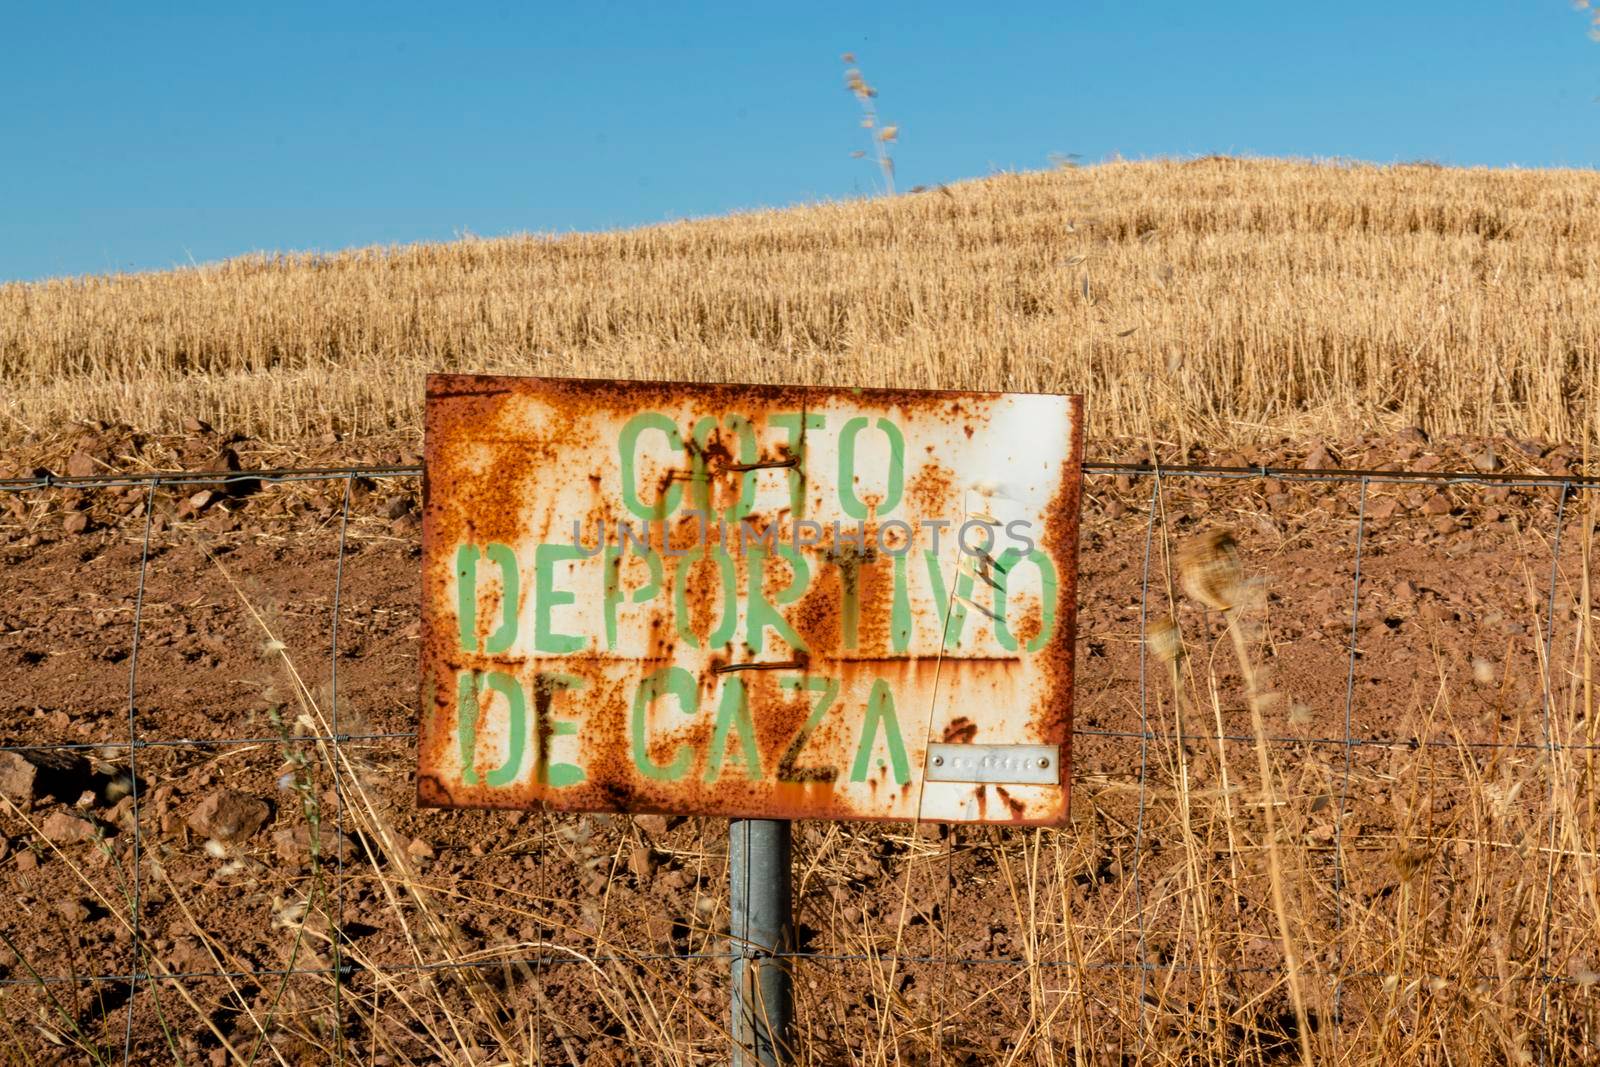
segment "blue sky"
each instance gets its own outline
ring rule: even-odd
[[[867,5],[513,5],[262,5],[258,13],[153,13],[154,5],[35,5],[7,13],[0,55],[0,280],[168,267],[260,250],[318,250],[476,235],[601,229],[873,192],[877,173],[850,153],[866,146],[839,57],[852,50],[902,137],[896,156],[901,187],[1050,165],[1052,153],[1093,160],[1218,152],[1540,167],[1600,165],[1600,50],[1567,0],[1428,3],[1339,3]]]

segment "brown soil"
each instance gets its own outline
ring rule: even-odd
[[[339,926],[360,963],[337,993],[351,1062],[429,1062],[433,1045],[495,1047],[493,1031],[476,1016],[456,1036],[437,1005],[466,1009],[480,983],[560,1063],[562,1036],[595,1062],[665,1060],[651,1033],[715,1060],[724,1044],[727,975],[726,944],[725,823],[416,810],[413,771],[419,557],[414,478],[355,482],[340,572],[343,480],[263,486],[194,502],[195,488],[155,490],[131,714],[129,692],[146,489],[0,493],[0,745],[80,745],[81,763],[51,772],[35,797],[0,809],[0,967],[8,1044],[47,1062],[83,1062],[79,1040],[121,1057],[130,970],[254,976],[183,978],[141,983],[130,1020],[133,1063],[225,1061],[216,1030],[248,1055],[263,1027],[286,1062],[323,1062],[335,1045],[329,924]],[[1485,843],[1495,833],[1461,825],[1473,766],[1491,784],[1529,778],[1520,803],[1544,803],[1535,747],[1544,733],[1539,664],[1558,490],[1370,485],[1349,732],[1365,744],[1343,745],[1358,485],[1166,478],[1143,601],[1151,479],[1092,476],[1085,495],[1072,826],[1057,832],[797,824],[795,877],[801,949],[827,957],[799,965],[800,1030],[814,1060],[834,1063],[891,1029],[903,1058],[994,1059],[1031,1026],[1096,1052],[1139,1050],[1141,1033],[1179,1044],[1206,993],[1172,961],[1194,963],[1192,917],[1179,914],[1172,885],[1184,865],[1172,788],[1171,698],[1164,666],[1141,657],[1141,622],[1169,611],[1169,549],[1197,531],[1225,525],[1239,537],[1249,573],[1265,578],[1265,625],[1257,652],[1275,701],[1269,711],[1292,898],[1308,972],[1345,965],[1347,1019],[1384,997],[1385,943],[1353,928],[1423,893],[1410,969],[1443,968],[1443,945],[1461,946],[1473,864],[1544,863]],[[1217,793],[1223,772],[1237,785],[1241,834],[1255,834],[1252,726],[1219,619],[1183,602],[1187,677],[1203,697],[1214,672],[1220,703],[1191,705],[1186,729],[1238,738],[1222,745],[1192,738],[1185,746],[1194,791]],[[293,788],[295,759],[317,753],[296,735],[293,684],[247,604],[270,626],[321,707],[336,710],[344,749],[404,859],[368,833],[341,854],[330,834],[316,871],[307,858],[307,799],[320,803],[319,820],[353,830],[351,779],[336,797],[323,769],[307,791]],[[1212,901],[1231,915],[1232,1010],[1262,1033],[1286,1033],[1279,951],[1259,848],[1233,855],[1249,869]],[[28,457],[62,473],[74,454],[115,469],[283,462],[278,452],[204,431],[158,440],[103,426]],[[1462,469],[1487,460],[1538,473],[1568,473],[1575,456],[1526,442],[1428,442],[1407,436],[1335,446],[1329,458],[1343,465]],[[224,786],[271,804],[267,826],[216,856],[187,822],[194,809]],[[1568,502],[1553,642],[1561,664],[1571,660],[1585,510]],[[1524,931],[1449,959],[1457,977],[1544,961]],[[295,458],[301,463],[415,461],[404,442],[350,448],[330,439]],[[388,895],[405,874],[426,886],[449,932],[424,936],[415,903]],[[429,965],[480,951],[545,963],[474,968],[463,983]],[[1186,459],[1301,466],[1317,446],[1284,444],[1255,453]],[[1546,968],[1564,974],[1584,952],[1577,931],[1556,926]],[[1343,805],[1347,885],[1335,894],[1332,836]],[[912,962],[895,968],[863,957],[891,953],[1007,962]],[[330,918],[302,922],[292,903],[316,894]],[[1019,959],[1043,960],[1039,990],[1016,980]],[[138,822],[116,783],[129,772],[138,780]],[[141,959],[123,922],[136,887]],[[1037,1014],[1052,996],[1072,1005],[1048,1025]],[[954,1012],[934,1036],[911,1021]],[[1227,838],[1217,838],[1210,861],[1228,871]],[[1430,865],[1425,888],[1410,881],[1413,862]]]

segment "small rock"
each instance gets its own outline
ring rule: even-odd
[[[125,795],[115,802],[105,815],[106,821],[123,828],[131,830],[134,826],[134,797],[130,795]]]
[[[67,474],[74,478],[84,478],[92,476],[99,472],[99,465],[93,457],[82,451],[76,451],[68,460],[66,466]]]
[[[89,516],[86,512],[74,511],[67,516],[63,523],[63,531],[69,535],[79,535],[87,532],[91,526],[91,521]]]
[[[654,834],[661,834],[667,831],[667,820],[664,815],[654,814],[634,815],[634,824],[647,833]]]
[[[1416,599],[1419,594],[1417,586],[1409,580],[1403,580],[1394,587],[1393,594],[1396,600],[1412,601]]]
[[[1121,499],[1113,496],[1107,502],[1104,509],[1105,515],[1109,518],[1114,520],[1122,517],[1127,513],[1127,508]]]
[[[628,864],[630,870],[641,882],[650,880],[656,870],[657,860],[652,850],[645,846],[636,846],[630,853]]]
[[[77,816],[67,811],[57,811],[44,820],[41,830],[46,839],[58,845],[79,843],[95,839],[96,833],[94,824],[91,820]]]
[[[426,841],[420,838],[412,838],[406,849],[408,855],[416,859],[422,859],[431,860],[435,858],[435,852],[432,846]]]
[[[212,428],[210,424],[205,421],[193,416],[189,416],[184,418],[182,425],[185,432],[192,434],[206,434],[212,432]]]
[[[188,815],[187,824],[201,838],[213,838],[226,844],[244,840],[259,831],[271,816],[271,808],[264,800],[230,789],[219,789],[208,796]]]
[[[186,499],[179,509],[180,515],[190,516],[199,514],[216,499],[216,493],[208,489],[202,489]]]
[[[1490,473],[1500,469],[1501,461],[1491,446],[1471,459],[1472,467],[1482,473]]]
[[[17,855],[16,866],[19,871],[26,872],[32,871],[36,869],[38,865],[38,859],[35,853],[29,850],[23,850]]]
[[[1435,493],[1424,502],[1422,509],[1425,514],[1433,516],[1440,516],[1449,514],[1451,507],[1450,499],[1442,493]]]
[[[15,752],[0,752],[0,794],[12,801],[18,803],[31,799],[34,795],[38,772],[37,767]]]

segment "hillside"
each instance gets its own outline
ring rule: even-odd
[[[419,430],[422,374],[444,369],[629,377],[1085,391],[1092,437],[1133,436],[1222,447],[1290,435],[1338,437],[1417,424],[1431,432],[1578,440],[1593,408],[1600,334],[1593,293],[1600,270],[1600,174],[1210,159],[1104,165],[976,180],[888,199],[830,204],[593,235],[475,240],[320,255],[249,257],[193,269],[0,286],[0,441],[50,435],[77,418],[127,422],[146,431],[174,431],[187,415],[286,446],[332,429],[354,436]]]

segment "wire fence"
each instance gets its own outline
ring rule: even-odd
[[[1332,809],[1332,837],[1325,846],[1328,877],[1323,897],[1301,902],[1306,908],[1331,910],[1333,937],[1341,949],[1304,962],[1289,980],[1323,982],[1333,997],[1316,1026],[1338,1031],[1352,1011],[1377,1012],[1381,995],[1352,1008],[1347,991],[1352,984],[1366,983],[1388,992],[1412,983],[1469,982],[1490,986],[1529,984],[1541,988],[1538,1023],[1546,1056],[1560,1046],[1552,1028],[1578,1026],[1592,1042],[1593,1002],[1588,997],[1598,963],[1574,948],[1596,932],[1584,926],[1594,915],[1559,911],[1562,880],[1592,873],[1597,844],[1592,814],[1571,810],[1585,788],[1594,788],[1592,754],[1600,750],[1585,698],[1574,698],[1571,678],[1588,676],[1587,558],[1591,526],[1571,532],[1571,505],[1600,486],[1598,478],[1500,473],[1258,467],[1178,466],[1093,462],[1082,465],[1087,487],[1149,487],[1131,520],[1143,523],[1137,553],[1136,632],[1121,634],[1121,665],[1137,665],[1136,688],[1129,698],[1138,729],[1079,720],[1072,733],[1074,745],[1136,743],[1137,772],[1131,813],[1093,799],[1094,774],[1075,767],[1075,791],[1086,791],[1093,818],[1117,822],[1131,837],[1131,850],[1115,848],[1125,895],[1096,913],[1116,935],[1123,958],[1107,959],[1072,950],[1087,933],[1082,927],[1067,934],[1058,929],[1070,916],[1048,923],[1063,952],[1042,949],[1037,928],[1018,931],[1027,951],[981,953],[950,951],[950,930],[930,932],[927,951],[908,951],[897,935],[893,946],[870,945],[866,951],[795,950],[784,957],[808,965],[991,967],[1137,975],[1137,1019],[1119,1021],[1133,1030],[1132,1042],[1154,1040],[1157,1018],[1168,1024],[1178,1004],[1168,1001],[1168,987],[1184,974],[1214,982],[1261,976],[1283,981],[1292,963],[1266,949],[1224,960],[1206,959],[1196,944],[1183,949],[1172,934],[1187,920],[1170,918],[1175,894],[1172,854],[1197,849],[1198,835],[1178,825],[1189,817],[1188,771],[1174,776],[1170,768],[1214,750],[1222,758],[1220,804],[1240,803],[1239,818],[1245,818],[1239,775],[1230,785],[1225,746],[1265,744],[1280,752],[1327,748],[1335,755],[1318,811]],[[393,465],[244,471],[159,472],[71,478],[43,472],[31,477],[0,479],[0,497],[119,489],[141,491],[137,567],[132,583],[131,645],[127,656],[125,730],[87,741],[0,744],[0,752],[86,754],[126,763],[131,802],[130,862],[124,876],[129,932],[125,966],[48,974],[32,965],[14,943],[0,989],[111,985],[125,988],[121,1041],[124,1063],[148,1052],[137,1014],[141,991],[167,984],[208,980],[286,983],[298,977],[327,981],[335,1029],[359,1021],[360,1006],[345,1000],[347,983],[360,971],[380,971],[386,977],[444,971],[506,972],[508,968],[600,971],[607,966],[712,965],[735,959],[734,947],[720,950],[577,952],[537,936],[534,951],[500,950],[476,959],[467,954],[376,963],[358,960],[346,931],[348,874],[344,846],[355,779],[336,767],[346,746],[410,742],[414,730],[369,730],[342,720],[340,623],[348,592],[347,562],[357,484],[418,479],[419,466]],[[140,922],[149,898],[149,780],[139,761],[160,751],[282,745],[285,734],[258,731],[216,736],[148,735],[141,717],[141,662],[158,492],[204,486],[236,490],[300,483],[323,483],[338,494],[328,670],[328,729],[302,729],[291,741],[327,753],[333,798],[332,919],[326,957],[302,965],[172,968],[160,960],[156,941]],[[1167,666],[1154,660],[1143,637],[1158,614],[1174,613],[1168,548],[1178,532],[1167,511],[1175,487],[1207,485],[1257,486],[1270,482],[1355,490],[1347,627],[1337,648],[1342,677],[1338,729],[1262,732],[1227,728],[1221,703],[1212,703],[1214,729],[1180,721],[1185,709],[1175,683],[1170,697],[1163,695],[1160,676]],[[1518,530],[1548,542],[1548,568],[1540,568],[1540,617],[1529,639],[1539,675],[1536,736],[1471,736],[1457,723],[1426,716],[1432,730],[1359,730],[1362,623],[1371,598],[1372,492],[1379,487],[1529,490],[1534,498],[1508,506],[1534,516],[1540,504],[1553,505],[1547,529],[1518,523]],[[1539,757],[1528,773],[1548,779],[1537,837],[1499,842],[1481,826],[1471,838],[1411,830],[1409,840],[1434,847],[1469,846],[1457,856],[1467,866],[1487,851],[1510,849],[1524,863],[1544,866],[1537,903],[1526,903],[1541,919],[1534,946],[1521,956],[1500,946],[1448,970],[1429,967],[1438,957],[1391,955],[1381,967],[1352,965],[1346,943],[1354,930],[1372,925],[1372,905],[1359,899],[1354,883],[1353,789],[1363,756],[1391,754],[1420,759],[1454,755],[1467,768],[1520,753]],[[1564,554],[1577,540],[1584,590],[1571,596],[1573,652],[1566,698],[1557,679],[1555,635],[1566,617],[1560,611]],[[944,864],[945,917],[950,915],[950,893],[962,837],[976,832],[952,830],[927,862]],[[1047,831],[1019,831],[986,847],[1026,861]],[[1227,843],[1206,842],[1215,864],[1237,863],[1240,853],[1229,826]],[[549,868],[563,861],[540,855],[533,879],[548,896]],[[1565,989],[1583,1000],[1580,1005],[1556,1004],[1551,991]],[[1407,835],[1392,826],[1364,834],[1397,842]],[[1094,576],[1086,575],[1080,590],[1086,602],[1098,596]],[[1456,557],[1453,578],[1471,583],[1473,572]],[[904,853],[907,879],[919,834],[914,832]],[[331,1043],[337,1058],[353,1057],[339,1037]],[[1408,784],[1404,771],[1394,772],[1395,791]],[[1234,901],[1242,939],[1244,905]],[[9,818],[27,817],[8,803]],[[235,1009],[251,1010],[241,994]],[[1437,924],[1438,916],[1428,914],[1421,924]],[[14,735],[23,725],[0,724]],[[1265,851],[1264,842],[1242,851]]]

